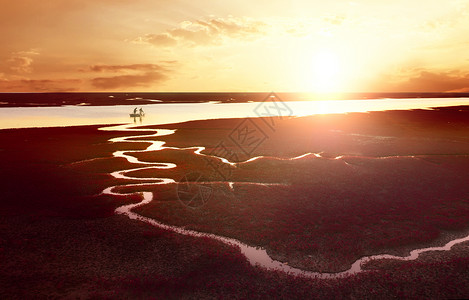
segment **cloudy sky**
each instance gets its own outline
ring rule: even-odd
[[[469,0],[357,0],[351,1],[239,0],[235,1],[213,0],[187,1],[183,0],[0,0],[0,35],[2,39],[0,50],[0,92],[91,91],[279,91],[342,92],[411,91],[422,92],[469,91]]]

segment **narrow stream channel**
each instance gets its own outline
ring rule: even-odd
[[[141,221],[163,229],[172,231],[177,233],[194,237],[207,237],[238,248],[251,264],[270,270],[282,271],[288,274],[311,278],[339,278],[363,272],[362,265],[370,260],[385,259],[392,259],[408,261],[417,259],[420,254],[431,251],[446,251],[450,250],[452,246],[469,240],[469,235],[465,237],[456,239],[449,242],[443,246],[417,249],[411,251],[409,255],[404,257],[385,254],[375,255],[363,257],[354,262],[348,270],[336,273],[330,273],[314,272],[292,267],[285,263],[272,259],[263,248],[255,247],[250,246],[238,240],[210,233],[205,233],[192,230],[188,230],[181,227],[165,224],[150,218],[142,216],[132,211],[133,209],[150,203],[153,199],[153,192],[143,192],[143,200],[136,204],[125,205],[117,208],[116,213],[125,215],[132,219]],[[136,157],[126,154],[128,152],[139,152],[158,151],[164,149],[183,149],[172,147],[164,147],[164,142],[152,140],[131,140],[134,138],[153,138],[166,135],[173,134],[176,130],[156,129],[145,129],[131,128],[133,125],[118,125],[120,126],[104,127],[99,130],[113,131],[134,132],[149,132],[149,135],[124,136],[115,138],[108,140],[111,142],[133,142],[138,143],[145,142],[151,144],[144,150],[137,150],[117,151],[113,153],[113,157],[119,157],[124,158],[129,162],[133,164],[145,164],[148,166],[123,170],[114,172],[109,174],[116,178],[123,179],[144,181],[144,183],[139,184],[117,185],[106,188],[102,193],[112,195],[128,195],[136,193],[123,193],[115,192],[118,188],[176,183],[173,179],[167,178],[141,178],[128,176],[124,173],[140,170],[149,169],[169,169],[177,166],[173,163],[145,162],[140,161]],[[200,155],[207,155],[200,152],[206,148],[202,147],[185,148],[186,149],[193,149],[195,154]],[[313,155],[317,156],[320,154],[309,153],[290,159],[300,159],[309,155]],[[225,163],[230,164],[235,164],[221,157],[215,157]],[[258,158],[253,158],[241,163],[248,163]],[[333,159],[339,159],[342,157],[337,157]]]

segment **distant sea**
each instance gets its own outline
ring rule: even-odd
[[[116,93],[108,92],[101,93],[0,93],[0,107],[34,107],[76,105],[104,106],[113,105],[141,105],[150,104],[158,102],[169,103],[193,103],[214,102],[229,103],[262,102],[271,92],[262,92],[244,93],[240,92],[192,93],[132,93],[120,92]],[[378,99],[404,99],[427,98],[454,98],[469,97],[469,93],[352,93],[330,94],[294,93],[286,93],[278,92],[274,93],[283,101],[351,100]]]

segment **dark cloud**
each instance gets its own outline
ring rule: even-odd
[[[448,92],[463,91],[469,89],[469,73],[465,73],[458,71],[439,72],[439,73],[423,70],[408,79],[399,83],[395,87],[395,91],[410,92]]]
[[[133,75],[123,75],[107,77],[101,77],[95,78],[91,80],[92,85],[97,88],[102,90],[106,90],[125,89],[139,87],[147,87],[164,81],[168,78],[165,74],[158,72],[148,72],[148,73]]]
[[[180,27],[171,29],[159,34],[149,34],[135,39],[135,42],[141,42],[163,47],[168,46],[173,46],[179,44],[184,44],[192,46],[218,44],[222,43],[223,38],[246,39],[251,39],[262,35],[266,24],[261,22],[238,18],[217,18],[217,19],[189,21],[182,22]]]
[[[83,81],[78,79],[68,79],[56,80],[44,79],[40,80],[24,79],[10,80],[4,79],[0,79],[0,92],[68,92],[75,91],[79,90],[81,85],[82,85]]]
[[[127,75],[120,75],[114,76],[93,78],[88,80],[74,79],[53,80],[51,79],[10,79],[0,78],[0,92],[67,92],[89,90],[87,87],[91,84],[92,90],[124,90],[133,89],[141,87],[151,87],[168,79],[167,75],[160,72],[146,72],[146,73]]]
[[[144,71],[148,72],[153,71],[164,71],[167,69],[166,68],[160,65],[154,64],[132,64],[130,65],[93,65],[89,67],[89,71],[98,72],[112,72],[133,71]]]
[[[108,73],[118,73],[113,76],[105,76],[93,78],[91,80],[91,85],[95,88],[102,90],[131,89],[142,87],[149,87],[162,82],[168,79],[167,75],[173,71],[172,68],[178,61],[163,61],[157,64],[139,64],[117,65],[93,65],[86,71]]]
[[[100,77],[94,77],[86,79],[65,79],[61,80],[43,79],[18,79],[5,77],[5,75],[0,73],[0,92],[66,92],[70,91],[107,90],[126,90],[144,87],[152,87],[168,79],[167,75],[172,72],[172,67],[177,64],[177,61],[163,61],[159,64],[140,64],[118,65],[92,65],[81,72],[93,72],[107,74]]]

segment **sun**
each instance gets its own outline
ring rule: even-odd
[[[333,92],[337,91],[335,90],[339,85],[339,77],[341,69],[340,62],[338,57],[333,51],[323,49],[315,53],[312,64],[313,74],[312,78],[314,91],[322,93]]]

